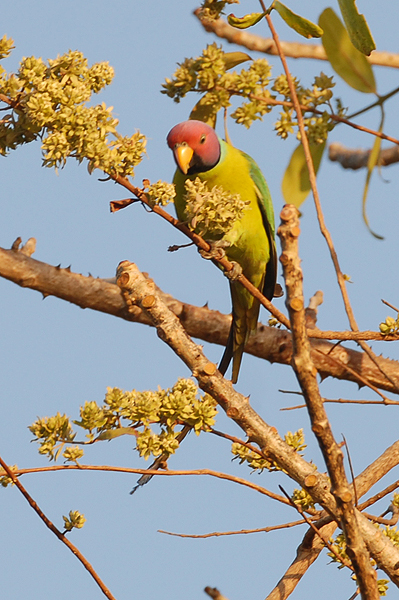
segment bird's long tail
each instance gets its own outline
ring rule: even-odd
[[[251,331],[256,329],[260,306],[260,302],[251,296],[249,305],[240,298],[242,292],[242,288],[238,288],[238,295],[234,284],[231,284],[231,292],[233,301],[232,322],[226,347],[219,366],[219,371],[224,375],[232,359],[233,360],[232,375],[232,382],[236,383],[238,378],[243,352]]]
[[[224,375],[228,368],[230,363],[233,356],[233,349],[234,327],[233,321],[230,329],[227,343],[221,360],[218,368],[220,372]],[[233,381],[234,384],[237,381]],[[240,360],[241,363],[241,357]]]

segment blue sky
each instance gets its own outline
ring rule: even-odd
[[[207,478],[156,478],[132,497],[128,493],[136,481],[135,476],[81,472],[24,476],[23,484],[58,527],[70,509],[84,512],[87,522],[83,530],[71,532],[71,540],[81,549],[117,598],[202,598],[205,585],[216,586],[230,599],[266,597],[292,559],[306,529],[199,540],[173,538],[157,533],[158,529],[189,533],[260,528],[297,519],[293,512],[234,484]],[[0,279],[1,414],[0,427],[0,454],[6,462],[24,467],[45,466],[27,428],[37,417],[63,412],[77,419],[80,404],[92,400],[102,403],[107,386],[141,390],[172,386],[177,378],[189,376],[188,370],[157,337],[153,329],[78,308]],[[184,242],[180,234],[156,216],[135,205],[114,215],[109,212],[109,201],[127,196],[116,184],[100,182],[101,172],[89,176],[85,167],[71,162],[58,173],[41,167],[40,143],[33,143],[0,159],[2,214],[0,222],[0,246],[9,248],[16,237],[37,239],[36,259],[100,277],[112,277],[120,260],[132,260],[166,292],[191,303],[230,312],[227,280],[192,248],[169,254],[167,246]],[[193,96],[177,105],[160,93],[161,83],[186,56],[196,56],[215,38],[205,33],[192,15],[196,3],[113,1],[53,3],[41,0],[31,3],[15,0],[2,6],[1,33],[14,38],[16,48],[4,64],[9,71],[17,70],[20,57],[32,55],[50,59],[71,49],[81,50],[91,63],[108,60],[115,70],[115,80],[97,99],[113,106],[121,133],[128,136],[138,129],[148,137],[147,156],[137,170],[135,184],[143,179],[171,181],[175,165],[164,139],[172,126],[186,119],[194,103]],[[369,234],[361,219],[361,195],[366,173],[345,171],[324,159],[318,179],[323,208],[344,272],[352,276],[349,293],[360,329],[376,329],[389,313],[380,298],[399,304],[397,274],[398,170],[395,165],[372,177],[368,206],[370,224],[386,238],[379,242]],[[96,599],[103,595],[71,553],[48,532],[15,488],[0,491],[2,594],[8,600],[47,597]],[[282,434],[304,427],[308,447],[304,456],[325,470],[305,411],[280,412],[280,408],[297,402],[297,398],[280,394],[278,389],[299,389],[290,369],[245,355],[237,389],[250,397],[253,407]],[[344,434],[349,444],[356,474],[397,439],[396,407],[327,406],[337,440]],[[347,329],[347,323],[328,252],[316,223],[314,208],[310,197],[303,207],[300,244],[306,300],[320,288],[326,297],[318,315],[320,328]],[[235,144],[253,156],[265,174],[274,199],[277,221],[283,202],[280,189],[282,177],[296,140],[279,141],[274,134],[275,111],[248,131],[231,123],[229,132]],[[279,474],[254,474],[231,460],[228,442],[205,435],[190,436],[169,465],[177,469],[210,468],[249,477],[275,492],[282,482],[290,492],[295,486]],[[354,589],[349,574],[330,565],[324,552],[292,595],[293,600],[308,598],[323,586],[323,599],[349,598]],[[394,0],[385,1],[383,13],[378,3],[358,0],[358,7],[369,22],[378,50],[397,51],[398,6]],[[133,451],[131,437],[92,447],[85,454],[86,463],[139,467],[148,466]],[[352,384],[326,380],[320,387],[325,397],[374,398],[371,393]],[[290,60],[291,71],[308,86],[320,71],[333,74],[327,63]],[[369,135],[338,126],[330,137],[350,147],[370,147],[372,140]],[[336,93],[353,111],[372,101],[337,79]],[[325,5],[319,2],[292,0],[289,6],[315,22]],[[385,93],[397,86],[397,71],[375,68],[379,93]],[[387,107],[385,131],[397,138],[399,123],[394,97]],[[399,359],[397,346],[373,344],[374,351]],[[276,16],[275,23],[281,39],[299,40]],[[256,1],[244,1],[232,10],[237,14],[259,10]],[[221,414],[216,426],[238,436],[240,431]],[[223,349],[205,344],[206,355],[217,363]],[[364,115],[363,124],[377,129],[379,113]],[[270,58],[274,76],[282,72],[277,58]],[[255,32],[268,35],[266,25],[260,24]],[[393,588],[386,597],[395,598]],[[283,310],[283,300],[275,302]]]

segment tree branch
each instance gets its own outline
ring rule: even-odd
[[[319,539],[310,528],[305,535],[302,542],[298,548],[296,557],[293,562],[278,583],[272,592],[267,596],[266,600],[285,600],[292,592],[303,576],[325,547],[320,538]],[[367,491],[388,473],[393,468],[399,464],[399,442],[396,442],[390,447],[361,473],[355,479],[356,490],[359,497],[367,493]],[[324,517],[314,524],[323,533],[325,538],[330,538],[333,534],[337,526],[335,522],[331,521],[331,517]],[[395,490],[399,485],[399,480],[381,492],[358,507],[360,511],[369,506],[389,493]]]
[[[305,519],[291,522],[284,524],[260,528],[255,529],[226,531],[221,532],[221,531],[212,532],[204,534],[185,534],[173,532],[162,530],[158,530],[158,532],[166,535],[184,538],[199,539],[206,539],[212,537],[217,537],[235,535],[245,535],[255,533],[267,533],[273,531],[289,528],[307,523]]]
[[[0,465],[11,480],[25,498],[29,504],[48,528],[52,531],[59,540],[67,546],[90,574],[108,600],[116,600],[110,591],[105,585],[92,566],[73,543],[50,521],[24,487],[21,483],[16,475],[14,470],[10,469],[0,456]]]
[[[371,565],[370,557],[356,520],[353,498],[353,494],[348,483],[344,469],[342,452],[334,438],[318,387],[316,378],[317,372],[312,362],[309,341],[306,334],[304,305],[302,283],[303,277],[298,252],[299,220],[298,211],[293,205],[286,205],[281,212],[282,223],[278,229],[282,247],[282,254],[280,258],[283,268],[287,292],[286,305],[290,315],[294,348],[292,364],[303,393],[312,425],[312,430],[316,437],[324,458],[332,484],[331,490],[337,505],[336,514],[345,534],[348,554],[355,570],[358,584],[364,600],[380,600],[376,583],[375,572]]]
[[[212,395],[230,418],[234,420],[245,433],[250,441],[257,444],[270,460],[275,460],[279,467],[290,472],[293,479],[303,486],[308,475],[312,475],[312,490],[325,508],[331,512],[335,504],[326,484],[325,475],[315,473],[314,466],[309,464],[281,439],[274,428],[265,423],[251,407],[247,398],[235,391],[231,383],[222,377],[216,366],[207,359],[201,347],[197,345],[190,339],[177,318],[165,305],[155,289],[155,285],[143,276],[134,264],[125,261],[118,266],[117,281],[121,288],[128,307],[134,303],[142,308],[152,320],[159,336],[181,359],[189,368],[203,391]]]
[[[8,250],[0,248],[0,276],[21,286],[36,290],[42,293],[44,297],[51,295],[81,307],[99,311],[130,321],[153,326],[152,322],[145,313],[137,306],[128,311],[118,286],[110,281],[74,273],[68,268],[55,267],[34,259],[19,251],[18,247]],[[322,378],[329,376],[358,383],[360,379],[352,374],[357,373],[374,386],[392,393],[398,393],[397,388],[384,378],[379,370],[364,353],[327,342],[321,338],[356,340],[358,335],[350,332],[324,332],[313,328],[308,330],[309,337],[315,336],[311,341],[312,357],[314,364]],[[209,309],[186,304],[161,291],[156,289],[169,309],[177,316],[190,336],[225,346],[230,328],[231,317]],[[292,339],[288,331],[259,324],[256,335],[251,336],[246,347],[246,352],[269,361],[289,365],[292,357]],[[390,373],[390,378],[399,383],[399,362],[388,359],[380,358],[380,362],[384,365],[384,371]],[[377,332],[360,332],[364,339],[395,340],[398,336],[383,336]]]
[[[297,550],[296,557],[270,594],[267,596],[266,600],[286,600],[298,584],[303,576],[319,555],[325,546],[321,538],[315,534],[313,530],[309,528]],[[333,534],[337,526],[335,522],[320,520],[322,521],[314,523],[324,538],[329,539]]]
[[[137,305],[143,309],[152,320],[159,336],[181,359],[189,368],[198,382],[199,387],[214,398],[232,420],[243,430],[250,441],[257,444],[269,459],[273,461],[304,489],[309,492],[315,502],[319,503],[333,519],[339,521],[341,517],[334,498],[330,491],[330,484],[325,475],[316,471],[313,464],[307,462],[280,437],[275,429],[266,423],[250,406],[249,399],[235,391],[231,383],[225,380],[214,365],[206,358],[201,347],[193,343],[174,314],[165,306],[157,292],[154,284],[150,282],[142,275],[134,264],[124,261],[118,266],[117,280],[129,308]],[[383,534],[377,531],[374,542],[370,539],[371,551],[377,552],[378,563],[396,584],[397,578],[394,566],[399,563],[399,549],[395,548],[391,542],[380,539]],[[368,534],[367,526],[363,524],[361,530]]]
[[[26,474],[72,470],[114,472],[140,475],[163,476],[169,477],[180,476],[208,476],[236,483],[245,486],[285,505],[289,506],[291,504],[284,497],[271,491],[248,480],[225,473],[207,469],[185,470],[170,470],[148,469],[143,469],[111,466],[107,465],[86,465],[80,464],[54,465],[45,467],[29,468],[25,469],[17,468],[10,470],[16,477]]]
[[[199,9],[193,12],[197,17],[205,30],[210,33],[214,33],[218,37],[224,39],[228,42],[236,44],[251,50],[260,52],[271,55],[278,56],[278,51],[275,43],[273,39],[260,36],[232,27],[223,19],[219,19],[214,21],[202,20],[199,17]],[[302,58],[327,61],[327,57],[322,44],[297,43],[281,41],[280,43],[285,55],[291,58]],[[394,68],[399,68],[399,54],[384,52],[374,51],[368,58],[369,62],[376,65]]]
[[[344,169],[350,169],[355,170],[367,167],[371,149],[351,149],[347,148],[338,142],[335,142],[329,145],[329,159],[334,162],[339,162]],[[391,147],[381,150],[378,162],[378,166],[387,166],[399,162],[399,147],[395,145]]]

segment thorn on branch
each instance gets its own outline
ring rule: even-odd
[[[11,250],[15,251],[19,251],[19,247],[22,242],[22,238],[21,237],[17,237],[15,241],[13,243],[11,247]]]
[[[25,244],[20,248],[20,246],[22,242],[22,239],[19,235],[13,243],[10,249],[16,252],[19,252],[29,257],[35,252],[36,248],[36,239],[34,238],[29,238]]]

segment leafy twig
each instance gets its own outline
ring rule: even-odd
[[[273,39],[264,37],[231,27],[227,22],[220,18],[214,21],[202,20],[199,17],[199,9],[193,12],[199,19],[202,25],[207,32],[213,33],[220,38],[226,39],[229,43],[233,43],[254,51],[262,52],[269,55],[278,56],[278,51],[275,43]],[[292,58],[300,58],[313,59],[327,61],[327,56],[321,44],[315,44],[281,41],[280,43],[285,55]],[[399,54],[386,52],[373,51],[368,59],[371,64],[394,68],[399,68]]]
[[[52,531],[61,542],[65,544],[83,565],[93,578],[105,596],[110,600],[116,600],[110,591],[105,585],[92,566],[73,543],[50,521],[24,487],[19,480],[14,470],[11,470],[0,456],[0,464],[14,484],[25,498],[29,504],[48,528]]]

